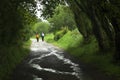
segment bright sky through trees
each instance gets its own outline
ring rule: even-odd
[[[40,5],[40,1],[36,0],[37,4],[36,15],[37,17],[43,21],[48,22],[47,20],[43,19],[43,17],[41,16],[42,12],[41,9],[43,8],[41,4]]]
[[[42,13],[40,9],[42,8],[42,6],[38,0],[36,0],[37,4],[36,15],[38,18],[41,18],[41,13]]]
[[[38,0],[36,0],[37,4],[36,15],[38,18],[39,19],[40,19],[44,22],[48,22],[48,21],[44,19],[41,15],[42,13],[41,9],[43,9],[42,5],[39,3],[42,3]]]

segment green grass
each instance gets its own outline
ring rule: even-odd
[[[45,37],[45,41],[46,41],[50,43],[54,42],[54,37],[53,33],[48,33],[50,34],[46,34]]]
[[[7,46],[3,47],[5,46],[1,47],[1,51],[0,52],[1,52],[0,63],[0,80],[9,80],[9,76],[12,72],[12,71],[16,66],[18,64],[24,59],[27,54],[28,56],[28,54],[30,50],[29,49],[31,42],[32,41],[28,41],[27,43],[26,41],[22,47],[17,46],[5,47]]]
[[[80,33],[76,32],[74,33],[70,31],[60,39],[57,43],[59,46],[65,49],[69,48],[70,47],[74,47],[78,44],[80,44],[78,43],[82,41],[82,36],[81,35],[75,36],[75,35]]]
[[[113,53],[112,51],[104,52],[100,52],[99,49],[97,42],[94,37],[92,37],[90,42],[86,44],[84,42],[83,44],[83,39],[82,37],[77,30],[73,30],[75,31],[70,31],[66,34],[60,39],[56,42],[53,40],[52,41],[52,43],[64,49],[74,56],[78,58],[83,62],[86,64],[90,64],[94,66],[104,73],[105,74],[109,76],[116,76],[117,78],[117,80],[120,80],[120,66],[114,65],[112,62],[113,57]],[[48,35],[47,35],[47,36],[51,37]],[[52,37],[50,38],[52,39]]]

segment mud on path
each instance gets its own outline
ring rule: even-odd
[[[32,41],[31,47],[31,51],[29,55],[22,63],[17,66],[12,75],[12,76],[11,80],[109,80],[110,79],[105,79],[104,77],[104,79],[100,76],[94,78],[94,79],[89,76],[91,75],[88,75],[93,73],[91,71],[92,70],[87,70],[86,66],[82,65],[84,64],[79,64],[78,61],[75,61],[74,58],[62,50],[52,45],[45,42],[40,41],[38,42],[37,43],[35,39],[31,39]],[[87,74],[88,72],[87,71],[91,72],[88,74]],[[96,74],[98,73],[94,73],[93,74]],[[83,70],[82,68],[83,66]],[[84,72],[85,70],[85,74]],[[94,75],[95,77],[96,75]]]

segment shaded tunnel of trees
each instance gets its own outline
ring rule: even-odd
[[[34,24],[35,20],[36,22],[36,17],[34,13],[35,7],[35,2],[32,0],[2,0],[0,3],[0,80],[5,80],[7,74],[8,75],[10,73],[11,69],[15,67],[15,66],[22,58],[23,56],[24,58],[25,52],[24,54],[25,48],[23,51],[22,47],[23,49],[23,43],[28,40],[29,40],[31,29],[30,25]]]
[[[46,19],[47,18],[51,17],[56,6],[60,4],[67,4],[73,12],[76,23],[80,32],[83,36],[84,37],[84,41],[87,43],[90,41],[92,36],[95,36],[96,40],[97,40],[99,45],[100,51],[107,51],[112,50],[114,53],[114,61],[115,59],[117,63],[118,62],[120,61],[120,0],[39,0],[43,6],[44,7],[42,16],[43,15]],[[36,15],[35,17],[36,2],[33,0],[2,0],[0,3],[0,48],[1,50],[3,46],[6,47],[15,45],[20,46],[22,46],[22,43],[27,40],[29,40],[30,36],[31,29],[30,25],[33,25],[37,20]],[[5,53],[0,51],[0,56],[2,57]]]
[[[120,60],[120,27],[120,1],[118,0],[85,0],[52,0],[50,1],[44,0],[40,2],[44,5],[43,16],[46,18],[50,17],[55,13],[53,12],[56,5],[63,4],[68,5],[72,11],[73,11],[75,20],[78,28],[80,32],[83,36],[86,43],[90,43],[88,42],[90,41],[92,36],[94,36],[98,42],[100,51],[113,51],[114,54],[113,55],[114,61],[115,59],[118,63]]]

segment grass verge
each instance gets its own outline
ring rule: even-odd
[[[90,42],[86,44],[84,42],[83,44],[83,39],[79,32],[76,30],[72,31],[70,31],[66,34],[60,39],[56,42],[53,40],[52,39],[52,43],[64,49],[74,56],[80,59],[83,63],[92,65],[94,66],[106,75],[109,76],[113,76],[117,79],[114,80],[120,80],[120,66],[118,66],[112,63],[113,57],[113,55],[114,53],[110,51],[106,52],[100,52],[98,46],[97,42],[94,37],[92,37]],[[48,35],[48,42],[50,38],[51,40],[53,36],[53,34],[51,38],[51,35]]]
[[[0,80],[9,80],[9,76],[14,68],[15,68],[17,64],[18,64],[23,60],[25,56],[27,56],[30,50],[29,49],[31,42],[32,41],[28,41],[27,43],[26,41],[22,47],[16,46],[12,46],[8,47],[4,46],[1,47],[1,51],[0,52],[1,52],[0,57]]]

